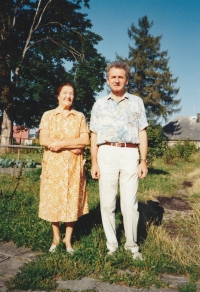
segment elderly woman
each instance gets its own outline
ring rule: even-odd
[[[59,104],[57,108],[48,111],[43,114],[39,127],[40,137],[40,144],[45,147],[45,150],[42,162],[42,168],[40,192],[39,217],[52,223],[53,235],[53,241],[49,251],[54,252],[61,239],[59,227],[59,222],[66,222],[66,232],[63,241],[66,245],[66,251],[70,253],[74,252],[72,245],[72,236],[74,225],[80,216],[88,213],[88,207],[86,191],[86,180],[84,166],[83,148],[89,143],[89,130],[84,115],[80,112],[73,110],[72,105],[74,100],[75,88],[71,83],[67,82],[58,88],[57,97]]]

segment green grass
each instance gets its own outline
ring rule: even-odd
[[[197,290],[197,288],[195,284],[194,283],[190,283],[179,287],[179,291],[182,292],[196,292]]]
[[[188,193],[187,199],[191,204],[195,201],[192,214],[188,218],[177,217],[176,224],[184,231],[172,240],[158,216],[163,214],[155,213],[150,203],[158,196],[172,196],[179,190],[184,180],[199,178],[199,173],[193,172],[200,167],[200,158],[198,153],[191,162],[180,161],[173,165],[168,166],[163,164],[162,160],[156,160],[149,172],[148,177],[140,182],[138,194],[139,202],[140,219],[138,228],[140,247],[145,261],[133,261],[129,252],[124,250],[123,245],[125,241],[121,214],[119,207],[119,196],[117,201],[116,216],[117,233],[119,241],[119,248],[113,257],[106,255],[106,241],[101,222],[99,203],[98,183],[88,179],[88,192],[90,213],[80,218],[75,227],[73,238],[73,245],[76,251],[73,256],[66,254],[64,244],[60,244],[58,249],[54,254],[50,254],[48,250],[52,240],[51,224],[38,218],[40,169],[35,169],[18,178],[7,175],[0,174],[1,195],[0,202],[0,213],[1,217],[0,228],[1,240],[7,241],[12,240],[19,246],[29,247],[44,252],[35,261],[24,265],[21,269],[20,273],[9,282],[9,287],[14,289],[51,291],[56,289],[56,279],[60,277],[64,279],[80,279],[86,276],[93,277],[101,281],[139,287],[148,287],[152,285],[160,288],[166,285],[160,280],[163,273],[188,275],[193,281],[200,278],[200,210],[200,188],[197,186]],[[41,154],[35,153],[28,156],[34,160],[41,158]],[[64,237],[64,224],[60,224],[63,237]],[[194,286],[191,281],[188,289],[192,290]],[[17,183],[17,191],[13,192]],[[190,244],[187,243],[190,237]]]

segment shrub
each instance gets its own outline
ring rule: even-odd
[[[91,177],[90,173],[91,165],[91,160],[90,151],[90,147],[88,146],[84,148],[84,156],[86,160],[85,167],[86,171],[86,175],[89,180]]]
[[[163,157],[164,163],[168,165],[173,164],[175,159],[177,155],[176,153],[176,149],[174,147],[170,147],[168,146],[165,151],[163,155]]]
[[[192,141],[191,143],[188,139],[184,141],[181,141],[175,144],[174,147],[176,151],[177,155],[177,157],[178,157],[186,161],[188,161],[190,158],[191,154],[195,153],[197,150],[196,146]]]
[[[185,161],[189,161],[193,153],[197,152],[197,148],[195,144],[194,143],[189,141],[190,140],[187,140],[178,142],[173,146],[167,146],[167,147],[163,155],[163,159],[166,164],[173,164],[176,158],[177,159],[181,159]]]
[[[166,139],[163,134],[162,126],[160,125],[154,125],[150,124],[147,129],[148,143],[148,160],[153,157],[162,157],[167,146],[167,142]]]
[[[34,141],[33,139],[32,146],[41,146],[38,138],[37,137]]]

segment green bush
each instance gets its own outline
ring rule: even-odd
[[[168,146],[165,151],[163,155],[163,157],[164,163],[168,165],[173,164],[175,159],[177,155],[176,153],[176,149],[174,147],[170,147]]]
[[[84,148],[84,156],[86,160],[85,167],[86,171],[86,175],[89,180],[91,177],[90,173],[91,167],[91,161],[90,150],[90,146],[88,146]]]
[[[39,139],[38,138],[34,140],[33,139],[32,146],[41,146],[40,143]]]
[[[196,145],[192,142],[188,141],[190,140],[184,140],[186,141],[181,141],[176,143],[174,146],[174,148],[177,154],[177,157],[182,159],[186,161],[188,161],[190,159],[191,155],[192,154],[196,152],[197,150],[197,149]]]
[[[148,143],[148,160],[152,159],[153,157],[155,158],[162,157],[164,153],[167,146],[167,142],[166,139],[163,134],[162,126],[160,125],[154,125],[150,124],[147,129]]]
[[[195,144],[194,143],[189,141],[190,140],[186,140],[184,141],[180,141],[175,144],[172,146],[167,146],[163,155],[163,159],[166,164],[172,164],[176,161],[174,160],[180,159],[184,161],[189,161],[193,153],[197,152],[197,148]]]

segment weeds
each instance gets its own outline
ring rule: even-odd
[[[195,284],[193,283],[189,283],[185,285],[183,285],[178,287],[180,292],[196,292],[197,290],[197,288]]]

